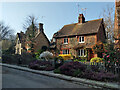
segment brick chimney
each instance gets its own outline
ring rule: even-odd
[[[85,22],[85,18],[83,14],[79,14],[78,21],[78,23],[84,23]]]
[[[39,31],[42,32],[44,31],[43,27],[43,23],[39,23]]]

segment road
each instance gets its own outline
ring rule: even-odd
[[[90,87],[80,84],[79,84],[75,82],[68,81],[59,79],[58,78],[50,77],[42,75],[36,74],[29,72],[18,70],[5,67],[2,67],[2,88],[88,88]]]

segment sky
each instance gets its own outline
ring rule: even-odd
[[[14,30],[14,34],[19,33],[21,31],[26,31],[23,28],[23,23],[24,25],[27,16],[32,15],[33,15],[38,18],[38,23],[43,23],[44,25],[43,24],[44,31],[49,40],[52,38],[53,34],[59,30],[65,25],[75,23],[79,22],[78,21],[78,15],[81,13],[83,13],[86,21],[102,18],[101,14],[102,14],[104,8],[105,8],[109,5],[111,7],[115,6],[114,5],[114,2],[1,2],[0,5],[0,21],[2,21],[6,24],[4,25],[8,25]],[[85,9],[86,7],[86,11],[82,11],[81,8]],[[79,7],[78,9],[78,5],[79,3]]]

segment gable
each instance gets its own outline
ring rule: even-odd
[[[35,38],[35,41],[37,41],[41,40],[42,42],[43,38],[46,42],[48,42],[49,45],[50,43],[47,37],[44,32],[40,32]]]
[[[98,31],[97,36],[97,41],[105,42],[106,36],[105,28],[103,22],[102,22]]]

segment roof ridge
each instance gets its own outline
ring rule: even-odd
[[[100,20],[103,20],[103,18],[99,18],[101,19],[98,19],[87,21],[88,22]]]

